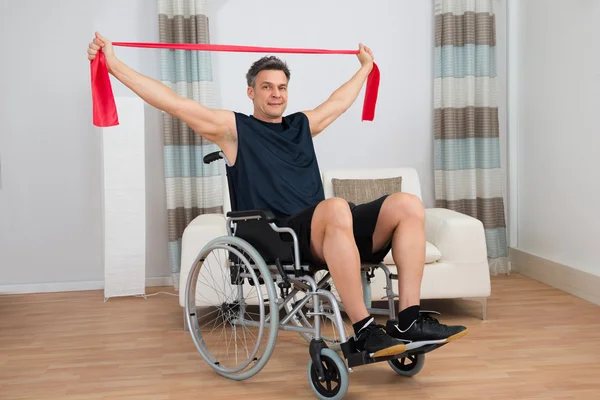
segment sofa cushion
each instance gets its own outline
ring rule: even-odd
[[[436,246],[429,242],[426,242],[426,251],[425,264],[430,264],[440,260],[442,256],[440,250]],[[392,255],[391,249],[386,256],[383,261],[385,265],[395,265]]]
[[[396,176],[398,177],[373,179],[345,179],[333,178],[332,183],[335,197],[339,197],[355,204],[363,204],[377,199],[385,195],[401,191],[402,187],[402,176]]]

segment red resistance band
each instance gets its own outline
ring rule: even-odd
[[[105,57],[101,50],[91,64],[91,75],[93,110],[93,124],[99,127],[107,127],[114,126],[119,124],[117,112]],[[156,48],[186,50],[238,52],[283,53],[314,54],[358,54],[358,50],[334,50],[266,47],[225,45],[203,44],[180,44],[156,43],[112,42],[113,46],[148,48]],[[377,65],[373,63],[373,67],[368,77],[366,85],[362,116],[363,121],[372,121],[374,117],[380,79],[380,74]]]

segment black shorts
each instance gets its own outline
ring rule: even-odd
[[[353,220],[353,229],[355,241],[359,252],[362,263],[380,263],[391,249],[391,238],[385,246],[377,251],[373,253],[373,236],[381,207],[384,201],[387,197],[387,195],[368,203],[357,205],[349,202]],[[311,230],[312,216],[318,204],[307,208],[295,215],[278,221],[279,226],[292,228],[295,232],[298,238],[301,263],[305,264],[320,265],[322,264],[314,257],[311,250]]]

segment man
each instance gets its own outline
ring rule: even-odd
[[[237,210],[268,209],[276,215],[280,224],[294,229],[299,238],[302,261],[327,264],[337,290],[352,322],[358,347],[377,357],[399,354],[406,350],[406,343],[446,342],[466,334],[466,327],[444,325],[420,310],[420,291],[425,255],[424,209],[418,197],[405,193],[394,193],[367,204],[355,206],[339,198],[325,199],[320,175],[312,140],[351,106],[356,99],[373,66],[373,52],[360,43],[358,57],[360,68],[351,79],[341,86],[324,102],[315,109],[283,116],[287,106],[290,73],[287,65],[276,57],[264,57],[253,64],[247,74],[247,95],[252,101],[254,108],[252,116],[230,111],[209,109],[190,99],[180,97],[168,87],[131,69],[116,58],[110,41],[97,33],[88,48],[88,59],[93,60],[100,49],[104,52],[109,72],[149,104],[184,121],[198,134],[218,145],[230,162],[229,173],[236,190]],[[368,312],[363,301],[360,271],[361,261],[380,262],[390,250],[398,267],[399,319],[388,321],[386,327],[378,325]]]

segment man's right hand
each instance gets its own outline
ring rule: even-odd
[[[96,58],[97,54],[100,50],[104,53],[109,67],[112,62],[116,59],[113,48],[112,43],[107,39],[103,37],[96,31],[94,40],[88,44],[88,59],[91,61]]]
[[[183,121],[202,137],[217,144],[225,153],[229,160],[234,163],[237,152],[237,130],[234,112],[226,110],[212,110],[191,99],[180,96],[172,89],[157,80],[143,75],[129,67],[115,57],[112,42],[95,32],[95,37],[88,47],[88,59],[91,61],[95,59],[99,51],[103,52],[105,56],[109,73],[135,93],[148,104],[173,116]]]

